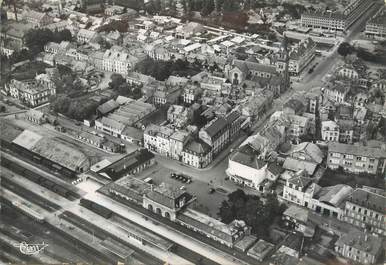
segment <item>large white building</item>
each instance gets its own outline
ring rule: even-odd
[[[378,11],[376,15],[366,23],[365,34],[367,37],[377,39],[381,39],[381,40],[386,38],[386,7],[384,6],[383,8]]]
[[[355,21],[359,19],[361,15],[369,9],[375,2],[374,0],[353,0],[345,9],[343,12],[321,11],[309,12],[302,14],[301,19],[301,23],[303,27],[319,28],[322,29],[338,31],[346,31]]]

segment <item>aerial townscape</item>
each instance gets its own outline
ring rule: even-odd
[[[380,0],[5,0],[0,2],[0,157],[0,264],[244,265],[335,265],[386,264],[386,1]]]

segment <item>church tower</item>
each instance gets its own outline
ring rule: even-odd
[[[290,86],[289,64],[289,55],[288,40],[286,36],[284,35],[276,63],[276,68],[278,72],[282,75],[283,81],[283,85],[284,91],[288,89]]]

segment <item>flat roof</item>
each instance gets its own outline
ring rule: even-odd
[[[157,235],[150,231],[134,223],[119,216],[112,216],[111,220],[116,222],[122,229],[135,236],[140,238],[148,243],[149,243],[161,249],[161,250],[168,251],[172,246],[173,248],[174,243]]]
[[[226,224],[216,219],[192,209],[189,208],[185,210],[183,214],[193,219],[210,227],[212,227],[226,234],[232,235],[233,234],[229,226]]]
[[[15,138],[12,142],[26,149],[31,150],[42,138],[42,136],[32,131],[28,130],[24,130],[20,135]]]
[[[120,258],[125,259],[131,256],[135,251],[132,249],[126,246],[111,238],[107,238],[101,242],[100,245],[105,248],[109,251],[115,254],[120,257]]]

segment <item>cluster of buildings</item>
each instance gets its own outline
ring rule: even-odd
[[[349,5],[345,7],[343,11],[330,11],[332,10],[322,11],[318,10],[305,13],[301,15],[301,23],[303,27],[319,28],[334,31],[347,31],[350,26],[357,20],[371,7],[376,3],[376,1],[370,0],[357,0],[353,1],[350,1]]]
[[[223,116],[215,117],[199,130],[196,126],[186,126],[185,129],[175,130],[166,126],[151,125],[146,128],[144,132],[144,146],[150,150],[162,155],[181,161],[186,164],[198,168],[202,168],[208,166],[217,155],[233,141],[240,131],[246,119],[237,111],[232,111]]]

